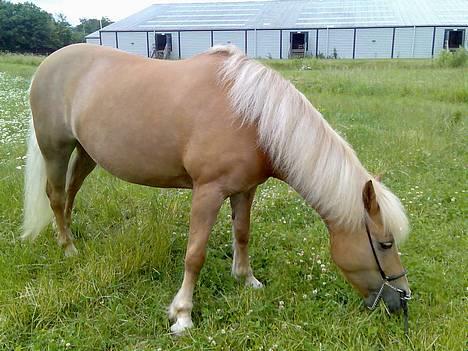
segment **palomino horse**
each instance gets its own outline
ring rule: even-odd
[[[209,235],[223,201],[229,197],[231,202],[234,239],[232,274],[256,289],[262,285],[253,274],[248,255],[250,211],[256,187],[271,176],[289,183],[321,215],[330,232],[332,257],[347,279],[359,292],[369,306],[375,306],[381,296],[391,311],[400,309],[402,299],[409,298],[410,290],[394,243],[407,235],[408,226],[404,211],[397,197],[365,170],[350,147],[329,125],[321,115],[295,87],[272,70],[245,56],[233,46],[217,47],[190,59],[176,62],[145,59],[109,48],[90,45],[71,45],[49,56],[38,68],[30,88],[30,101],[33,118],[26,170],[24,238],[35,238],[54,215],[58,232],[58,241],[68,256],[77,253],[70,230],[71,216],[74,199],[85,178],[97,164],[116,176],[129,182],[157,187],[193,188],[190,229],[182,285],[169,307],[169,316],[174,322],[171,331],[177,334],[192,326],[191,316],[194,287],[204,261]]]

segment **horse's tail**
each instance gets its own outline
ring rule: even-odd
[[[24,218],[22,239],[35,239],[41,231],[51,220],[53,215],[46,192],[46,182],[47,182],[45,161],[38,144],[33,124],[31,121],[30,130],[30,135],[28,144],[25,174],[24,195]]]

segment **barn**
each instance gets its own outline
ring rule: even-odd
[[[442,50],[468,46],[468,2],[464,0],[275,0],[267,1],[156,4],[87,36],[86,42],[117,48],[137,55],[169,59],[181,59],[190,57],[218,44],[234,44],[251,57],[282,59],[294,57],[314,57],[358,59],[365,58],[431,58]]]

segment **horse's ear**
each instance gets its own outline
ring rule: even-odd
[[[379,210],[379,206],[376,199],[376,196],[372,180],[370,180],[365,184],[362,195],[364,206],[367,211],[370,215],[376,215]]]
[[[382,180],[383,174],[381,173],[376,175],[375,174],[374,178],[376,181],[381,182]]]

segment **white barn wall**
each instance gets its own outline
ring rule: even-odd
[[[247,30],[247,55],[251,57],[285,59],[289,57],[290,43],[290,33],[299,31],[308,33],[308,41],[307,56],[316,56],[316,37],[318,31],[318,53],[329,57],[333,55],[333,49],[336,47],[338,58],[353,58],[354,29],[329,28],[327,41],[327,29],[312,30],[282,30],[281,43],[280,45],[280,30]],[[432,54],[432,46],[434,31],[434,27],[395,27],[393,58],[430,58]],[[213,45],[231,43],[245,52],[245,30],[233,30],[231,31],[207,31],[194,31],[180,32],[181,58],[187,58],[207,50],[211,45],[211,35],[213,35]],[[392,58],[392,47],[393,27],[387,28],[356,28],[355,58]],[[85,42],[116,48],[145,57],[151,52],[154,42],[154,32],[117,32],[117,42],[116,38],[116,32],[101,32],[101,40],[97,38],[87,38]],[[443,49],[445,29],[465,29],[465,47],[468,47],[468,27],[436,27],[434,42],[434,57]],[[172,32],[172,46],[171,59],[179,59],[179,43],[178,32]],[[169,32],[155,32],[160,34],[164,34]],[[254,37],[257,36],[257,45]]]
[[[141,56],[146,57],[148,56],[147,36],[145,32],[117,32],[118,48],[127,52]]]
[[[330,48],[327,44],[328,40],[329,40],[328,35],[329,37],[329,31],[328,29],[328,34],[326,29],[322,29],[318,30],[318,47],[317,51],[318,55],[328,56],[329,54],[328,49]]]
[[[117,47],[116,38],[116,32],[101,32],[101,35],[102,45],[105,46],[116,48]]]
[[[172,51],[170,57],[170,59],[178,59],[179,57],[178,33],[179,32],[148,32],[149,50],[150,56],[151,56],[154,44],[155,44],[155,35],[158,34],[171,34],[172,40]]]
[[[205,51],[211,47],[211,35],[210,31],[193,31],[188,32],[181,32],[180,35],[181,54],[181,58],[188,58]]]
[[[237,47],[245,53],[245,31],[213,31],[213,45],[224,45],[231,44]]]
[[[248,55],[252,57],[262,58],[266,58],[270,57],[276,59],[280,58],[280,30],[258,30],[256,31],[248,31]]]
[[[414,44],[414,55],[411,57],[418,58],[424,58],[431,57],[432,53],[432,45],[433,31],[433,27],[416,27],[415,34],[414,39],[415,37]],[[413,32],[414,34],[414,29]]]
[[[298,31],[284,30],[282,32],[282,41],[281,54],[283,59],[285,59],[289,58],[290,50],[290,38],[291,32],[296,32]]]
[[[355,58],[391,58],[392,44],[393,32],[393,28],[366,28],[364,29],[356,29]]]
[[[413,35],[414,29],[412,28],[396,28],[395,31],[394,55],[394,58],[411,58],[412,56]]]
[[[434,56],[437,56],[443,49],[445,34],[445,30],[448,29],[454,29],[451,27],[438,27],[437,29],[436,27],[436,32],[434,44]]]
[[[86,43],[91,44],[100,45],[100,39],[98,38],[87,38],[86,41]]]
[[[315,56],[316,52],[316,40],[317,30],[309,30],[308,33],[309,33],[308,38],[308,48],[307,55],[310,56]]]
[[[322,54],[326,57],[332,56],[335,48],[339,59],[340,58],[353,58],[353,47],[354,29],[336,29],[330,28],[328,29],[323,29],[319,30],[318,51],[318,55]]]
[[[329,37],[328,48],[329,56],[332,56],[335,48],[339,59],[340,58],[353,58],[353,51],[354,29],[329,29]]]

